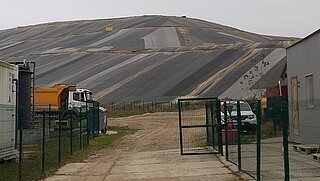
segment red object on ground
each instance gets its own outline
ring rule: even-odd
[[[231,121],[229,120],[227,124],[228,130],[231,130],[235,128],[232,122],[232,119]]]
[[[228,144],[236,143],[237,142],[238,134],[237,129],[231,129],[229,130],[228,131]],[[222,143],[225,144],[225,139],[226,141],[225,136],[225,129],[222,129]]]

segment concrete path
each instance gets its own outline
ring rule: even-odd
[[[128,136],[117,142],[109,148],[96,153],[80,163],[74,163],[68,164],[59,169],[54,175],[46,179],[47,181],[82,180],[106,181],[145,180],[160,181],[175,180],[179,181],[194,180],[251,180],[250,177],[242,173],[237,173],[237,167],[230,163],[224,161],[224,157],[220,158],[214,155],[195,155],[181,156],[178,147],[178,134],[176,114],[168,113],[148,115],[117,119],[111,120],[111,124],[117,126],[126,126],[141,129],[136,133]]]
[[[125,180],[156,180],[154,181],[163,180],[163,181],[170,180],[238,180],[251,180],[248,176],[236,174],[234,172],[238,169],[230,163],[220,161],[220,159],[213,155],[197,155],[179,156],[179,150],[163,150],[159,151],[140,152],[134,154],[124,155],[114,162],[112,163],[105,162],[83,163],[75,163],[69,164],[63,167],[53,176],[47,179],[47,181],[80,180],[122,181]]]

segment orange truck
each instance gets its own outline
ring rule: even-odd
[[[51,109],[54,110],[70,110],[74,109],[85,108],[86,104],[86,101],[91,100],[92,100],[92,94],[90,90],[86,89],[82,89],[76,88],[76,85],[70,84],[56,84],[52,87],[46,88],[35,88],[35,106],[37,109],[42,108],[48,108],[49,104],[51,105]]]
[[[34,103],[35,108],[38,110],[48,109],[50,105],[52,111],[65,110],[69,110],[62,113],[62,119],[68,119],[69,116],[77,116],[80,110],[84,113],[87,109],[87,102],[93,101],[92,97],[92,93],[90,90],[77,88],[77,86],[72,84],[55,84],[54,86],[46,88],[35,88]],[[103,107],[99,107],[99,113],[100,111],[99,120],[100,130],[106,129],[106,111]]]

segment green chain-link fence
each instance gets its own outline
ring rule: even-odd
[[[134,101],[130,102],[119,102],[115,103],[115,102],[104,104],[103,106],[107,108],[109,117],[121,117],[134,115],[139,114],[157,112],[174,112],[178,111],[178,106],[177,102],[169,101],[161,101],[157,102],[149,101]]]
[[[26,129],[19,125],[26,119],[22,116],[29,113],[24,114],[25,109],[19,109],[18,113],[17,128],[17,143],[16,147],[17,151],[17,155],[16,162],[13,161],[5,162],[0,165],[1,173],[11,173],[9,174],[1,174],[2,176],[0,180],[39,180],[66,163],[74,153],[83,149],[89,146],[89,140],[97,136],[100,130],[99,127],[99,106],[98,102],[92,101],[87,103],[87,107],[76,110],[51,110],[51,106],[49,104],[46,109],[38,110],[35,112],[33,128]]]
[[[199,154],[218,153],[222,153],[221,129],[220,110],[220,104],[218,98],[192,98],[188,99],[178,99],[179,113],[180,142],[181,154]]]
[[[289,106],[290,118],[289,131],[290,135],[289,140],[289,175],[291,180],[320,180],[320,100],[314,99],[316,100],[301,100],[297,102],[291,102]],[[297,106],[297,110],[293,109],[296,104]],[[294,119],[296,114],[294,112],[298,113],[296,119]]]
[[[314,106],[313,110],[300,108],[299,113],[307,115],[304,120],[300,120],[299,128],[309,127],[308,131],[313,132],[313,134],[306,134],[310,136],[305,138],[304,144],[302,138],[297,142],[295,141],[299,139],[288,135],[292,130],[293,125],[289,123],[289,113],[290,107],[285,97],[272,97],[268,99],[266,109],[261,109],[261,101],[253,101],[252,108],[256,116],[257,122],[253,125],[254,129],[249,129],[245,122],[249,118],[244,116],[245,112],[239,105],[242,101],[237,101],[237,111],[231,111],[228,113],[228,109],[236,108],[234,106],[230,106],[228,102],[224,102],[224,118],[228,120],[222,131],[224,139],[223,139],[226,149],[226,159],[232,162],[238,166],[240,170],[244,171],[257,180],[318,180],[320,177],[320,162],[318,157],[319,149],[319,145],[315,144],[308,144],[308,142],[320,140],[312,136],[318,132],[313,130],[320,130],[319,124],[315,124],[312,129],[308,124],[308,119],[310,118],[309,122],[314,119],[319,120],[319,112],[320,106]],[[230,112],[237,113],[236,115],[230,113]],[[299,102],[300,106],[304,102]],[[228,122],[233,124],[228,126]]]

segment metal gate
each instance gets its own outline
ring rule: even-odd
[[[223,153],[222,148],[221,120],[220,109],[220,101],[216,98],[192,98],[188,99],[178,99],[179,117],[180,145],[180,149],[181,155],[200,154],[212,154]]]

